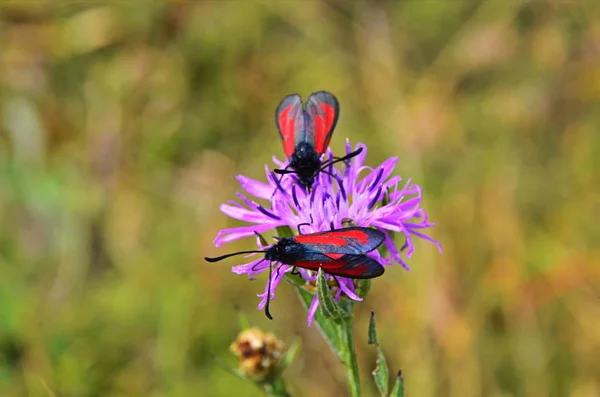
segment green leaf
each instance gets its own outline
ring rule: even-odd
[[[387,188],[384,193],[384,195],[382,201],[382,206],[384,206],[388,205],[391,201],[389,192],[389,188]]]
[[[390,254],[388,249],[387,248],[383,243],[377,250],[382,257],[386,257]],[[390,236],[393,242],[394,239],[394,236]],[[387,233],[391,234],[394,232],[389,232]]]
[[[375,314],[376,313],[372,312],[371,313],[368,332],[368,344],[378,344],[377,336],[376,333],[375,318]]]
[[[241,371],[237,369],[233,369],[219,359],[213,356],[214,361],[226,371],[231,374],[240,378],[240,379],[245,380],[250,382],[263,391],[269,396],[278,397],[290,397],[290,394],[286,390],[285,384],[281,378],[277,377],[274,379],[269,379],[267,380],[259,378],[251,378]]]
[[[251,328],[250,322],[248,320],[246,316],[241,310],[238,306],[235,309],[237,313],[238,317],[239,327],[240,325],[240,330],[243,330]]]
[[[377,358],[376,367],[372,373],[374,380],[379,391],[382,396],[387,397],[389,389],[389,371],[385,357],[379,345],[377,338],[374,312],[372,312],[369,325],[368,338],[368,344],[375,344],[377,349]]]
[[[338,359],[343,360],[344,354],[343,341],[341,338],[340,329],[336,323],[325,318],[321,311],[317,310],[315,314],[314,321],[323,337],[330,347]],[[312,303],[314,296],[314,294],[301,287],[297,287],[296,290],[300,299],[307,311]]]
[[[328,317],[332,319],[337,322],[340,322],[349,317],[349,313],[341,308],[335,301],[331,294],[327,281],[321,268],[319,268],[317,278],[317,291],[320,307],[325,317]]]
[[[267,396],[278,397],[290,397],[291,395],[287,392],[286,387],[284,382],[280,377],[271,383],[262,383],[258,386],[262,385],[264,391]]]
[[[237,369],[232,368],[232,367],[225,363],[219,358],[215,356],[211,357],[215,363],[227,372],[244,380],[250,380],[243,372]]]
[[[278,371],[281,373],[292,363],[301,347],[301,342],[300,338],[296,338],[292,344],[287,350],[284,355],[281,361]]]
[[[255,234],[259,239],[262,247],[268,246],[270,245],[263,236],[259,233],[255,232]]]
[[[377,364],[375,368],[372,373],[377,387],[379,391],[382,396],[387,396],[389,388],[389,372],[386,359],[379,345],[377,345]]]
[[[278,237],[282,238],[293,237],[294,235],[290,227],[288,226],[277,226],[276,229]]]
[[[395,385],[391,392],[390,397],[404,397],[404,384],[402,372],[400,369],[397,374],[396,381]]]
[[[306,286],[306,281],[301,277],[297,275],[291,275],[290,273],[286,273],[283,278],[288,283],[300,288],[305,288]]]
[[[359,280],[358,285],[356,291],[359,297],[360,297],[364,299],[367,295],[370,290],[371,286],[371,279],[362,279],[364,280]]]
[[[341,360],[346,368],[346,375],[348,379],[349,392],[352,397],[360,397],[360,382],[358,368],[352,335],[352,318],[351,314],[353,305],[350,300],[340,300],[338,307],[345,312],[345,319],[341,321],[335,321],[331,318],[326,318],[321,309],[317,310],[314,317],[314,322],[317,326],[323,337],[339,360]],[[307,311],[314,298],[314,294],[301,287],[297,287],[296,290]]]

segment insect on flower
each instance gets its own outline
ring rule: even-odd
[[[326,273],[331,275],[354,279],[368,279],[380,276],[384,273],[384,267],[374,259],[366,255],[381,245],[385,239],[385,233],[375,229],[362,227],[351,227],[347,228],[308,234],[301,234],[294,237],[278,239],[277,243],[264,250],[241,251],[213,258],[204,257],[207,262],[216,262],[232,256],[251,253],[265,253],[265,258],[254,266],[265,260],[270,261],[270,275],[272,274],[271,267],[274,262],[310,270],[316,270],[320,268]],[[272,319],[269,309],[269,295],[265,308],[265,313],[268,318]],[[270,291],[271,275],[269,281],[268,291]],[[300,224],[297,229],[300,233],[300,226],[309,224]]]
[[[312,187],[316,175],[320,172],[326,172],[325,169],[335,163],[347,160],[359,154],[363,150],[361,148],[340,158],[335,158],[323,164],[321,162],[321,158],[328,146],[339,116],[339,103],[334,95],[326,91],[321,91],[310,94],[304,107],[301,96],[297,94],[289,95],[282,100],[276,111],[276,124],[281,135],[284,151],[290,162],[285,169],[278,169],[273,171],[281,175],[293,173],[297,175],[300,185],[308,190]]]
[[[422,190],[420,186],[393,173],[399,158],[391,157],[373,168],[365,165],[368,149],[365,144],[351,145],[347,141],[345,154],[361,149],[361,153],[341,167],[331,167],[326,170],[335,176],[324,173],[317,174],[315,183],[311,191],[301,188],[292,180],[285,180],[281,184],[269,166],[265,166],[266,182],[252,179],[243,175],[236,176],[242,188],[237,194],[239,201],[229,201],[220,206],[221,211],[229,217],[241,221],[243,225],[220,230],[214,240],[216,247],[260,233],[266,233],[279,227],[295,227],[299,224],[310,222],[310,228],[305,232],[316,232],[352,226],[375,228],[384,234],[386,252],[381,254],[376,250],[368,255],[384,266],[399,264],[408,271],[410,259],[417,249],[416,241],[421,239],[431,242],[442,252],[441,244],[426,234],[435,224],[429,218],[422,203]],[[269,271],[272,276],[271,285],[265,285],[265,291],[259,295],[260,301],[258,308],[263,311],[268,298],[272,298],[285,273],[297,271],[307,283],[313,283],[317,277],[313,272],[287,265],[276,266],[276,272]],[[244,263],[231,267],[234,273],[253,279],[259,274],[272,269],[262,257],[255,256]],[[333,299],[348,298],[354,301],[362,301],[351,278],[336,277],[339,288]],[[320,303],[315,294],[307,312],[307,324],[311,326]],[[287,164],[274,158],[275,167],[282,168]],[[266,243],[257,238],[258,249],[265,249]],[[331,152],[328,148],[324,156],[332,158]],[[325,273],[326,279],[331,280],[334,276]]]

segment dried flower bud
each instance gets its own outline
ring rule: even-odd
[[[284,348],[284,344],[271,333],[266,333],[255,327],[241,331],[229,349],[238,357],[240,371],[250,377],[259,377],[267,379],[274,375],[280,364],[282,357]]]

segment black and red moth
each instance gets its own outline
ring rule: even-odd
[[[264,253],[266,260],[315,271],[320,268],[326,273],[331,275],[355,279],[368,279],[380,276],[384,273],[384,267],[374,259],[365,255],[374,250],[382,244],[385,238],[384,233],[376,229],[361,227],[350,227],[346,228],[308,234],[302,234],[294,237],[278,239],[277,243],[264,250],[241,251],[213,258],[205,257],[207,262],[216,262],[235,255],[251,253]],[[268,310],[269,304],[269,298],[265,307],[265,313],[268,318],[273,319]],[[270,291],[270,276],[268,290]]]
[[[341,158],[337,158],[323,164],[320,159],[328,147],[339,116],[339,104],[337,98],[332,94],[326,91],[321,91],[310,94],[304,106],[301,96],[297,94],[288,95],[281,102],[276,110],[276,124],[280,133],[285,154],[289,160],[289,165],[284,169],[273,170],[279,175],[295,173],[301,186],[308,189],[312,187],[316,175],[334,163],[347,160],[359,154],[363,150],[361,148]]]

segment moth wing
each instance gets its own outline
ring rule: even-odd
[[[300,260],[294,263],[295,266],[315,271],[322,268],[325,273],[342,277],[357,279],[368,279],[377,277],[382,275],[385,270],[383,266],[375,260],[365,255],[345,255],[335,259],[328,260],[313,258]]]
[[[329,145],[331,138],[339,117],[339,103],[336,97],[332,94],[326,91],[321,91],[311,94],[308,98],[306,103],[307,125],[307,129],[313,134],[315,151],[319,154],[323,154]]]
[[[297,141],[304,139],[305,131],[305,123],[306,123],[301,96],[297,94],[293,94],[285,97],[276,109],[275,120],[281,137],[285,155],[289,158],[294,152]]]
[[[306,251],[326,254],[330,253],[337,254],[350,254],[354,255],[365,254],[372,251],[382,244],[385,239],[385,234],[379,230],[363,227],[350,227],[328,231],[296,236],[292,239],[304,245]]]

